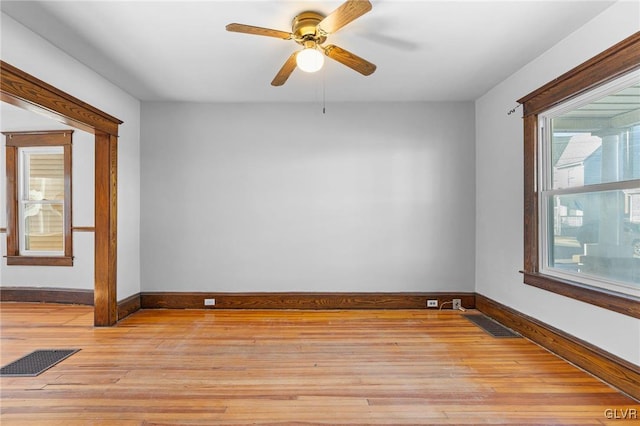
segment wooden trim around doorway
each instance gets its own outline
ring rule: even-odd
[[[55,120],[86,131],[95,135],[96,155],[95,186],[95,241],[94,266],[95,270],[94,297],[94,325],[99,326],[111,326],[117,322],[117,297],[116,293],[117,259],[117,146],[118,131],[122,121],[106,113],[3,61],[0,61],[0,100],[22,108],[42,114]]]

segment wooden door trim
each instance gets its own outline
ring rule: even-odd
[[[99,326],[109,326],[117,323],[117,301],[116,288],[117,256],[117,141],[119,126],[124,122],[108,114],[3,61],[0,61],[0,100],[47,116],[55,120],[86,131],[95,135],[96,155],[95,186],[95,242],[94,325]]]

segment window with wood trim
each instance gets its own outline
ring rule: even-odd
[[[71,155],[73,129],[60,131],[4,132],[6,140],[7,208],[7,265],[73,266],[71,222]]]
[[[640,216],[637,209],[640,199],[640,33],[636,33],[602,53],[519,100],[524,106],[525,197],[524,220],[524,283],[634,317],[640,318],[640,254],[636,245],[640,234]]]

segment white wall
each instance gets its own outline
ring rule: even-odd
[[[118,267],[117,271],[118,299],[120,300],[140,291],[140,246],[139,229],[140,207],[139,203],[140,189],[140,102],[123,91],[5,14],[1,14],[1,54],[2,60],[124,121],[120,129],[118,167]],[[4,260],[2,264],[1,282],[2,286],[45,286],[51,282],[43,277],[43,269],[32,268],[7,267]],[[84,277],[59,283],[56,287],[79,288],[93,288],[93,278],[89,285]],[[93,226],[93,218],[78,217],[74,217],[74,226]],[[94,255],[75,250],[74,256],[82,258]],[[74,194],[74,198],[90,196],[86,194]],[[86,235],[77,235],[75,239],[85,239]],[[5,185],[3,173],[0,184]],[[3,209],[6,202],[2,196]],[[83,222],[91,219],[91,223]]]
[[[640,2],[618,2],[476,101],[476,165],[477,169],[476,242],[476,288],[477,292],[569,333],[640,366],[640,320],[619,314],[523,284],[522,277],[518,272],[523,266],[523,136],[522,110],[518,109],[517,114],[507,115],[518,99],[632,34],[640,29]]]
[[[329,104],[325,116],[316,104],[210,104],[142,103],[142,291],[276,292],[281,291],[350,292],[474,291],[474,114],[473,103]]]

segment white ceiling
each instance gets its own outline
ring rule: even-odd
[[[614,1],[572,0],[538,1],[442,1],[371,0],[373,10],[329,37],[327,43],[336,44],[376,64],[378,68],[372,76],[365,77],[327,58],[325,69],[313,75],[296,70],[283,87],[271,87],[270,82],[287,58],[299,46],[292,41],[227,32],[224,25],[233,22],[290,31],[292,18],[301,11],[312,10],[327,14],[340,5],[341,1],[262,0],[258,1],[2,1],[0,6],[3,11],[139,99],[145,101],[243,102],[320,101],[325,95],[327,101],[453,101],[474,100],[611,5]]]

